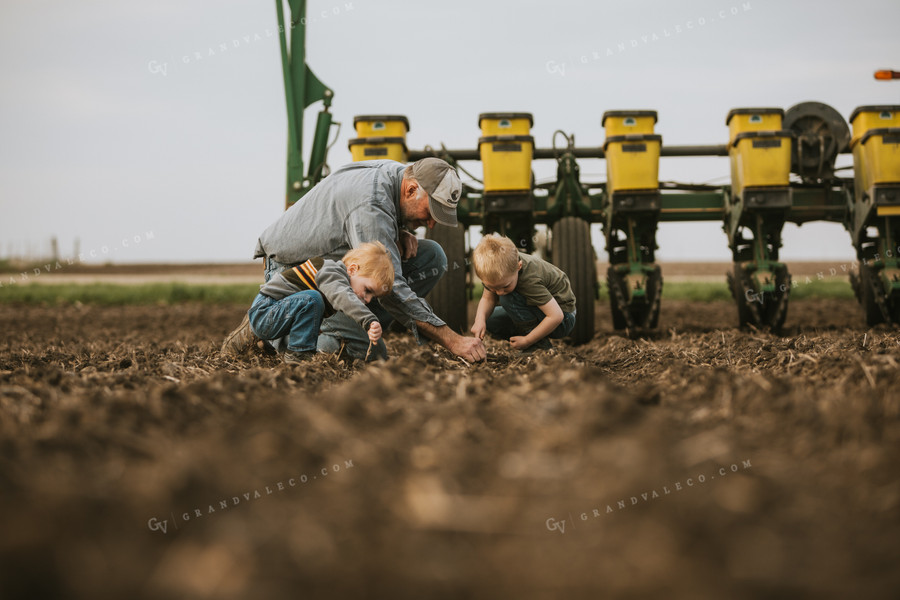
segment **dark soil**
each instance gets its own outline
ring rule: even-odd
[[[792,302],[785,336],[736,330],[734,305],[664,301],[659,334],[631,340],[610,332],[608,310],[598,309],[599,336],[586,346],[523,355],[490,341],[488,363],[469,366],[436,346],[416,347],[407,335],[387,338],[392,360],[364,367],[322,354],[306,366],[288,366],[261,354],[231,361],[218,358],[218,346],[245,309],[239,306],[49,307],[0,305],[0,598],[16,598],[493,598],[798,598],[897,598],[900,587],[900,332],[867,328],[855,302],[811,300]]]

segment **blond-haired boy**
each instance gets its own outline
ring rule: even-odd
[[[512,347],[523,350],[533,346],[545,349],[552,347],[548,338],[561,338],[570,334],[574,326],[576,313],[575,298],[567,275],[555,266],[532,255],[520,254],[511,239],[495,234],[485,235],[473,252],[472,260],[476,273],[483,283],[484,289],[471,332],[482,340],[487,332],[498,338],[509,340]]]
[[[339,262],[316,257],[282,271],[263,284],[248,313],[250,326],[254,334],[264,340],[274,340],[287,336],[288,342],[283,358],[286,363],[297,363],[311,358],[315,353],[320,327],[323,319],[338,312],[346,313],[364,328],[373,344],[381,338],[382,328],[376,317],[366,305],[375,298],[387,295],[393,287],[394,271],[391,256],[383,244],[369,241],[349,250]]]

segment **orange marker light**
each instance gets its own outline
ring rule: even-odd
[[[875,72],[874,76],[876,80],[885,80],[900,79],[900,72],[895,71],[891,70],[879,70]]]

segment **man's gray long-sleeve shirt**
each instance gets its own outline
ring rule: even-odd
[[[378,300],[401,323],[415,331],[414,321],[423,321],[435,326],[446,324],[435,315],[430,306],[413,292],[402,275],[401,255],[398,243],[401,227],[399,206],[402,176],[405,165],[394,161],[380,160],[351,163],[340,168],[319,183],[262,233],[256,247],[254,258],[267,257],[286,265],[296,264],[316,256],[334,260],[340,260],[346,252],[364,242],[381,241],[391,254],[395,275],[392,293]]]

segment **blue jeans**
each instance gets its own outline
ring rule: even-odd
[[[402,274],[411,289],[420,297],[426,296],[447,270],[447,258],[441,246],[432,240],[419,239],[417,255],[402,262]],[[358,323],[343,313],[338,312],[322,322],[317,345],[318,352],[336,353],[345,344],[345,350],[354,358],[365,359],[369,346],[368,334]],[[395,319],[381,306],[377,300],[373,300],[368,306],[378,319],[385,331]],[[266,259],[266,282],[273,275],[282,271],[287,266],[270,259]],[[379,340],[371,352],[374,357],[387,358],[387,350],[383,340]],[[281,340],[269,342],[278,350],[283,343]]]
[[[536,306],[528,305],[524,296],[514,291],[508,294],[499,296],[500,306],[495,308],[487,320],[486,325],[487,331],[496,337],[506,340],[514,336],[527,335],[545,318],[545,314]],[[575,312],[563,312],[563,320],[558,327],[551,332],[548,337],[558,339],[569,335],[574,327],[576,316]]]
[[[262,294],[258,294],[249,311],[250,326],[254,333],[263,340],[275,340],[286,337],[287,349],[293,352],[315,351],[320,327],[323,319],[324,303],[322,295],[318,291],[304,290],[279,300],[275,300]]]

